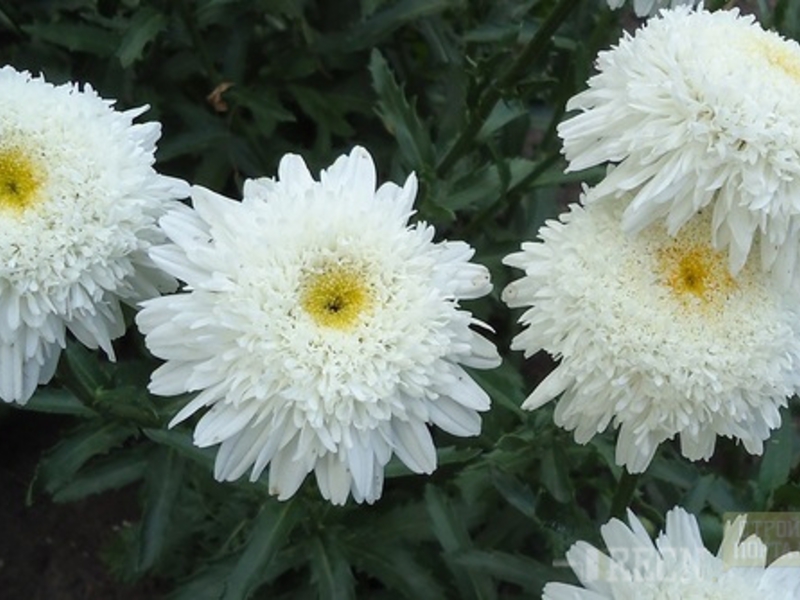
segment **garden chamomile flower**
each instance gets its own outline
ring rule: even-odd
[[[760,600],[796,600],[800,595],[800,552],[786,553],[766,567],[767,546],[754,534],[742,540],[746,520],[743,515],[725,526],[723,537],[718,553],[714,555],[705,548],[696,519],[679,506],[667,513],[665,529],[653,543],[641,522],[629,510],[627,527],[621,520],[613,519],[601,528],[601,533],[610,555],[604,554],[588,543],[579,540],[567,553],[567,560],[583,587],[559,583],[549,583],[544,587],[543,600]]]
[[[730,269],[734,275],[743,268],[755,239],[759,239],[762,268],[771,271],[784,285],[791,279],[800,246],[800,103],[800,44],[764,29],[750,16],[740,16],[737,10],[709,12],[682,7],[663,11],[631,36],[626,34],[616,47],[599,54],[596,74],[589,81],[589,88],[569,100],[568,109],[580,112],[558,126],[571,171],[607,163],[614,166],[587,198],[589,202],[609,197],[630,197],[623,219],[625,232],[637,232],[657,220],[665,218],[671,235],[678,231],[696,212],[707,207],[713,213],[708,232],[715,247],[728,252]]]
[[[125,331],[120,301],[133,304],[174,286],[174,280],[156,269],[146,251],[164,238],[155,223],[175,198],[189,194],[187,184],[159,175],[153,169],[155,145],[160,133],[159,123],[132,123],[147,107],[120,112],[113,110],[111,101],[101,99],[88,85],[82,90],[74,84],[54,86],[39,77],[7,67],[0,69],[0,399],[25,404],[39,383],[46,383],[53,375],[68,330],[89,348],[101,347],[112,360],[115,355],[110,341]]]
[[[740,439],[749,453],[761,454],[764,441],[780,423],[779,409],[800,385],[800,319],[796,302],[750,259],[734,278],[722,253],[712,247],[706,233],[712,216],[703,211],[686,223],[674,238],[660,221],[631,236],[624,233],[619,220],[628,201],[624,198],[582,207],[576,204],[557,221],[550,221],[539,231],[540,242],[523,244],[522,251],[506,257],[504,263],[524,270],[527,275],[506,287],[502,299],[512,307],[529,307],[519,320],[527,327],[513,340],[512,349],[524,350],[527,357],[543,349],[561,361],[558,367],[529,395],[522,408],[535,409],[560,395],[555,411],[555,423],[574,432],[576,441],[583,444],[610,425],[620,428],[615,460],[633,473],[645,471],[660,443],[679,434],[682,453],[691,460],[708,459],[713,453],[717,435]]]
[[[152,353],[168,361],[153,374],[150,390],[161,396],[200,391],[172,420],[171,426],[210,406],[195,427],[194,440],[199,447],[221,444],[216,458],[215,478],[234,481],[248,471],[254,481],[269,464],[269,488],[280,499],[291,498],[309,472],[314,471],[321,495],[339,505],[352,493],[354,500],[372,502],[381,496],[384,467],[393,453],[414,472],[431,473],[436,466],[436,452],[427,424],[431,423],[456,436],[477,436],[482,423],[478,412],[489,408],[489,398],[462,367],[493,368],[500,362],[494,346],[470,327],[475,322],[469,313],[459,309],[459,301],[484,296],[491,288],[488,270],[469,261],[474,251],[464,242],[433,242],[434,229],[424,224],[407,225],[418,186],[411,175],[402,188],[389,182],[376,189],[376,173],[371,157],[362,147],[340,158],[315,181],[298,155],[286,155],[280,163],[277,179],[247,180],[241,204],[197,187],[193,189],[194,210],[175,210],[160,221],[174,244],[153,250],[152,257],[163,269],[187,283],[182,293],[148,301],[136,318]]]

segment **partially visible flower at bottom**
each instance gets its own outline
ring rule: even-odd
[[[544,587],[543,600],[793,600],[800,598],[800,552],[789,552],[766,566],[767,546],[755,534],[741,540],[746,524],[746,516],[740,516],[725,526],[723,539],[716,555],[705,549],[696,518],[680,507],[676,507],[666,514],[665,528],[653,542],[641,522],[632,512],[628,512],[628,526],[616,518],[601,527],[601,534],[609,553],[605,554],[586,542],[576,542],[566,554],[567,561],[583,587],[560,583],[549,583]]]
[[[633,473],[646,470],[659,444],[679,434],[682,454],[692,460],[711,458],[718,435],[741,440],[749,453],[760,454],[771,431],[781,424],[779,410],[800,387],[800,317],[794,298],[759,268],[757,255],[752,255],[736,279],[730,273],[724,253],[712,248],[709,233],[710,210],[693,217],[673,238],[662,223],[656,223],[634,236],[623,233],[621,222],[626,197],[584,207],[576,205],[558,221],[550,221],[538,232],[542,242],[523,244],[522,251],[509,256],[503,261],[527,274],[504,289],[503,298],[510,307],[528,307],[519,321],[527,327],[512,341],[512,348],[529,356],[543,349],[561,362],[524,402],[523,407],[532,411],[560,395],[554,414],[555,423],[573,431],[577,443],[585,443],[610,425],[620,428],[615,460]]]
[[[194,443],[202,447],[221,444],[215,463],[215,478],[234,481],[248,471],[254,481],[269,464],[269,491],[283,500],[293,496],[309,472],[314,471],[321,495],[339,505],[351,494],[357,502],[373,502],[382,494],[384,467],[393,453],[415,473],[432,473],[438,457],[427,423],[431,423],[456,436],[476,436],[482,427],[479,412],[489,408],[489,398],[462,367],[493,368],[501,362],[494,346],[474,330],[472,314],[459,308],[459,301],[485,295],[492,289],[487,268],[469,262],[474,251],[464,242],[433,242],[434,229],[424,223],[408,226],[417,187],[413,174],[402,188],[389,182],[376,189],[376,171],[369,153],[356,147],[349,156],[342,156],[315,181],[298,155],[287,155],[280,162],[277,179],[247,180],[241,204],[197,187],[193,189],[194,210],[175,210],[160,221],[173,244],[153,251],[154,262],[187,284],[182,293],[145,303],[136,320],[153,354],[168,361],[153,374],[150,389],[161,396],[200,391],[173,419],[171,426],[210,406],[195,428]]]

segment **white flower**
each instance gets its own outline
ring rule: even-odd
[[[707,206],[714,212],[709,229],[715,248],[728,250],[731,271],[735,274],[744,266],[754,240],[761,239],[762,269],[771,270],[783,284],[791,278],[800,246],[800,102],[800,45],[761,28],[751,16],[740,16],[737,10],[709,12],[681,7],[652,19],[632,37],[626,34],[616,47],[598,55],[597,74],[589,80],[589,88],[569,100],[568,109],[581,111],[558,126],[571,171],[605,163],[615,164],[586,201],[630,195],[630,203],[623,216],[624,230],[636,233],[657,219],[666,218],[670,234],[676,232],[699,210]]]
[[[567,560],[583,587],[559,583],[549,583],[544,587],[543,600],[793,600],[800,598],[800,552],[786,553],[766,567],[767,547],[755,534],[741,540],[747,519],[742,515],[726,525],[718,554],[714,555],[705,548],[696,519],[679,506],[667,513],[665,529],[653,543],[643,525],[632,512],[628,511],[629,526],[614,518],[600,529],[610,555],[605,554],[583,541],[576,542],[567,553]]]
[[[468,262],[474,251],[464,242],[433,243],[434,229],[424,224],[408,225],[418,184],[412,174],[402,188],[387,182],[376,191],[376,172],[370,155],[358,146],[314,180],[300,157],[287,154],[280,163],[277,179],[247,180],[242,204],[195,187],[193,191],[194,210],[174,211],[160,222],[175,244],[152,251],[156,264],[187,283],[184,293],[147,302],[136,320],[152,353],[168,361],[153,374],[150,390],[162,396],[202,390],[171,422],[173,426],[206,406],[211,406],[197,424],[193,439],[199,447],[221,444],[214,469],[217,480],[235,480],[249,470],[255,481],[269,463],[269,490],[283,500],[292,496],[312,469],[323,497],[341,505],[351,492],[356,501],[374,502],[381,494],[384,467],[394,452],[413,472],[431,473],[436,465],[436,451],[426,423],[432,423],[457,436],[477,435],[490,399],[461,367],[491,368],[500,363],[494,346],[471,329],[471,314],[458,309],[458,300],[481,297],[491,291],[488,269]]]
[[[654,14],[662,8],[672,8],[684,5],[695,5],[699,4],[701,0],[633,0],[634,11],[637,16],[642,17],[650,16]],[[626,0],[606,0],[610,9],[618,9],[624,4]]]
[[[626,202],[624,198],[583,207],[576,205],[558,221],[550,221],[538,232],[542,242],[522,244],[523,251],[506,257],[504,263],[525,270],[526,276],[506,287],[502,298],[512,307],[531,306],[519,320],[528,327],[513,340],[512,349],[524,350],[527,357],[543,349],[562,361],[525,401],[523,408],[534,410],[563,393],[555,409],[555,423],[573,431],[576,441],[583,444],[612,424],[620,427],[616,452],[617,463],[636,473],[646,469],[659,443],[680,434],[682,453],[691,460],[708,459],[713,453],[717,435],[740,439],[749,453],[760,454],[771,430],[780,424],[779,409],[800,385],[800,320],[794,300],[781,292],[774,281],[749,260],[735,279],[729,272],[723,254],[712,248],[705,234],[711,217],[704,211],[685,224],[675,238],[668,235],[662,222],[652,225],[633,237],[621,232],[620,217]]]
[[[113,102],[101,99],[87,84],[82,91],[74,84],[54,86],[39,78],[6,66],[0,70],[0,399],[25,404],[39,383],[46,383],[53,375],[68,329],[89,348],[101,347],[113,361],[114,355],[111,340],[121,335],[125,327],[119,301],[131,304],[158,295],[161,290],[174,286],[174,280],[158,271],[146,253],[153,244],[165,239],[155,223],[175,197],[188,195],[187,184],[158,175],[153,169],[155,144],[160,134],[159,123],[132,124],[147,107],[118,112],[112,109]]]

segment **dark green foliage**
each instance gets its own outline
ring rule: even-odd
[[[122,532],[106,558],[119,578],[159,577],[175,600],[262,598],[448,598],[483,599],[539,597],[546,581],[575,581],[559,561],[578,538],[599,544],[599,525],[630,507],[654,530],[662,525],[665,511],[679,503],[699,515],[710,546],[721,536],[720,517],[727,510],[800,510],[800,446],[796,409],[783,411],[784,426],[769,439],[762,460],[724,441],[710,464],[687,462],[670,443],[661,447],[647,473],[631,481],[614,465],[614,433],[603,434],[584,447],[552,424],[552,407],[528,413],[519,408],[525,396],[553,367],[539,357],[529,361],[507,350],[518,318],[499,304],[499,292],[512,276],[499,261],[578,196],[578,183],[599,178],[604,170],[566,175],[554,126],[563,117],[565,100],[584,86],[597,50],[617,40],[621,26],[600,0],[349,0],[45,0],[0,5],[0,55],[2,62],[43,74],[50,80],[88,83],[122,109],[149,104],[145,117],[164,124],[158,155],[160,171],[238,198],[244,178],[275,175],[278,159],[287,152],[302,153],[314,172],[356,144],[366,146],[377,160],[382,180],[402,181],[413,169],[422,182],[417,217],[435,224],[439,238],[466,239],[477,249],[477,260],[491,269],[496,292],[468,307],[492,327],[504,360],[502,368],[472,373],[494,401],[479,438],[458,439],[436,432],[440,468],[430,477],[414,475],[396,460],[387,466],[384,495],[375,505],[332,507],[320,498],[311,475],[294,499],[282,503],[269,496],[266,474],[257,482],[216,483],[212,477],[215,450],[192,445],[191,424],[165,428],[186,398],[158,399],[146,392],[149,374],[157,366],[133,330],[116,344],[120,360],[114,364],[77,344],[68,343],[54,385],[39,390],[25,409],[74,416],[77,424],[42,460],[32,493],[45,492],[61,503],[135,483],[141,499],[140,521]],[[779,0],[765,19],[787,35],[800,35],[800,19],[793,2]]]

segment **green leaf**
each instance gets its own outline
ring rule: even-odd
[[[437,467],[440,468],[446,465],[468,462],[483,452],[477,448],[467,448],[459,449],[452,446],[448,446],[443,448],[437,448]],[[386,479],[397,477],[418,475],[406,467],[398,458],[394,457],[386,466],[384,475]]]
[[[445,553],[444,559],[452,573],[461,598],[480,600],[496,598],[496,594],[491,578],[483,574],[461,567],[451,559],[452,555],[472,549],[472,541],[463,520],[440,490],[430,484],[426,486],[425,495],[426,506],[434,532]]]
[[[765,449],[758,476],[758,484],[762,491],[768,494],[788,481],[793,462],[793,444],[796,436],[794,419],[785,410],[781,427],[765,442]]]
[[[443,196],[433,198],[436,204],[453,211],[457,211],[470,207],[481,207],[492,203],[500,197],[501,193],[502,183],[499,171],[496,165],[485,165],[479,168],[472,170],[453,184],[453,190]]]
[[[439,600],[447,596],[440,583],[425,567],[415,560],[411,552],[400,546],[389,544],[381,544],[377,540],[375,544],[352,544],[345,549],[352,561],[359,569],[378,579],[391,590],[396,591],[404,597],[420,600]]]
[[[53,494],[67,485],[82,466],[93,457],[106,453],[112,448],[121,444],[127,439],[136,433],[136,428],[113,422],[101,424],[96,421],[92,421],[82,426],[74,433],[56,445],[40,463],[36,475],[36,481],[43,486],[48,493]]]
[[[148,462],[145,448],[141,447],[136,449],[114,454],[107,458],[101,459],[80,470],[62,487],[53,494],[53,501],[57,503],[69,502],[81,499],[91,495],[123,487],[137,481],[143,477],[147,469]]]
[[[33,37],[45,42],[64,47],[74,52],[83,52],[103,56],[111,56],[118,45],[118,35],[105,29],[82,23],[56,22],[49,23],[40,22],[28,25],[23,25],[22,29]]]
[[[331,98],[311,87],[289,84],[288,88],[303,112],[311,118],[317,126],[324,127],[334,134],[344,137],[350,137],[354,136],[354,130],[344,117],[341,110],[333,103]]]
[[[99,354],[91,351],[80,344],[76,343],[68,343],[62,354],[62,362],[59,366],[58,376],[66,381],[72,391],[84,402],[92,403],[100,390],[110,387],[111,379],[104,366],[100,361]]]
[[[182,582],[171,594],[167,596],[167,600],[220,600],[224,594],[226,578],[230,573],[235,565],[235,560],[230,559],[207,567],[186,581]]]
[[[127,68],[141,58],[145,46],[150,42],[155,39],[158,34],[166,28],[167,22],[165,15],[151,8],[144,8],[137,11],[128,26],[126,32],[123,36],[116,54],[123,68]]]
[[[213,448],[200,448],[194,445],[191,434],[185,431],[164,429],[147,428],[142,430],[147,437],[156,442],[174,449],[182,455],[196,462],[207,469],[213,471],[216,453]]]
[[[689,512],[695,514],[699,514],[708,501],[709,495],[717,481],[718,477],[712,474],[708,474],[698,478],[694,485],[686,495],[684,499],[679,503]]]
[[[346,32],[332,34],[321,40],[315,50],[322,55],[333,52],[342,54],[376,46],[379,42],[387,39],[391,32],[399,28],[410,21],[437,14],[457,4],[460,0],[400,0],[388,8],[377,13],[362,23],[350,28]]]
[[[325,540],[318,537],[313,540],[311,544],[310,561],[312,580],[315,584],[320,598],[335,600],[356,599],[354,581],[349,564],[340,550],[330,537],[326,536]]]
[[[172,511],[182,485],[184,460],[177,452],[169,449],[162,449],[154,455],[150,462],[146,476],[144,511],[140,529],[140,538],[137,571],[143,573],[152,567],[165,549]]]
[[[260,580],[261,575],[281,548],[288,542],[289,536],[299,517],[299,511],[295,510],[293,502],[280,503],[269,498],[265,503],[254,524],[252,533],[241,556],[227,580],[223,600],[244,600],[255,590]]]
[[[514,476],[496,468],[491,468],[491,475],[492,483],[505,500],[527,517],[533,519],[536,513],[536,498],[529,485],[523,483]]]
[[[569,463],[562,449],[558,446],[554,445],[544,450],[541,466],[541,481],[547,490],[558,502],[565,503],[569,502],[572,498],[573,492],[567,469]]]
[[[504,361],[498,368],[489,370],[479,370],[473,369],[469,371],[471,376],[490,396],[493,402],[521,417],[530,414],[520,408],[524,395],[522,378],[519,371],[509,361]]]
[[[522,587],[529,592],[539,592],[544,585],[550,580],[552,574],[550,569],[544,565],[532,559],[499,551],[487,551],[471,550],[453,557],[453,561],[459,565],[471,571],[481,572],[491,576],[498,580],[513,583]]]
[[[511,122],[519,118],[528,114],[530,109],[526,106],[521,104],[510,104],[501,100],[496,104],[487,118],[476,136],[476,141],[480,142],[484,141]]]
[[[397,140],[401,155],[408,166],[418,171],[423,171],[434,163],[434,152],[428,132],[421,122],[413,105],[408,102],[401,87],[396,81],[386,61],[377,49],[373,49],[369,67],[372,78],[372,83],[378,97],[377,110],[386,128]]]
[[[54,414],[71,415],[81,417],[94,417],[98,414],[88,408],[69,391],[64,389],[44,387],[39,387],[34,395],[22,408],[26,410],[37,412]]]

